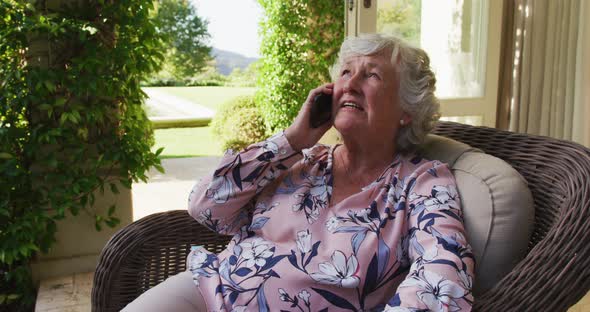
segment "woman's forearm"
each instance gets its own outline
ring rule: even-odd
[[[291,147],[284,134],[280,133],[262,142],[251,145],[239,153],[226,153],[219,166],[212,174],[205,177],[195,185],[190,194],[188,208],[189,214],[198,221],[213,230],[225,234],[232,234],[238,231],[241,226],[249,222],[247,209],[257,195],[272,181],[301,158],[301,154]]]

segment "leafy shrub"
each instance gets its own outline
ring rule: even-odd
[[[329,68],[335,60],[344,35],[344,7],[345,1],[323,0],[258,0],[264,11],[264,18],[261,23],[260,32],[262,37],[261,50],[262,55],[258,78],[257,102],[260,106],[269,133],[273,133],[277,130],[289,126],[306,98],[310,90],[326,82],[330,81]]]
[[[224,150],[230,148],[235,150],[239,150],[251,144],[264,140],[265,136],[265,130],[263,118],[259,112],[253,96],[239,96],[221,105],[221,106],[213,119],[211,125],[214,136],[218,139],[222,141],[222,146]]]
[[[226,81],[219,79],[205,79],[191,78],[180,80],[173,78],[153,78],[145,81],[141,83],[141,87],[171,87],[194,86],[222,86],[226,85]]]
[[[192,78],[190,79],[185,80],[185,85],[188,86],[222,86],[226,85],[226,81],[219,79],[203,79],[201,80]]]
[[[186,86],[223,86],[227,84],[228,78],[217,71],[216,67],[211,64],[210,66],[206,67],[204,71],[193,77],[186,80]]]
[[[251,62],[244,70],[238,67],[234,68],[228,77],[228,82],[226,85],[230,86],[241,87],[255,87],[257,79],[259,65],[259,61]]]
[[[157,78],[152,78],[142,82],[141,85],[143,87],[160,87],[179,86],[184,86],[186,85],[185,81],[181,80],[177,80],[176,78],[165,78],[155,77]]]
[[[224,151],[229,149],[237,151],[242,150],[246,147],[252,144],[242,140],[233,138],[223,142],[222,147]]]

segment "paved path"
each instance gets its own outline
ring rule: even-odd
[[[215,113],[213,110],[182,98],[169,94],[163,91],[151,88],[144,88],[143,91],[148,95],[148,99],[146,101],[146,105],[153,111],[151,115],[162,117],[171,117],[186,118],[190,117],[199,118],[212,118]]]
[[[161,161],[165,171],[164,175],[153,169],[148,172],[148,183],[135,183],[132,190],[133,202],[133,219],[137,220],[145,216],[158,212],[179,209],[186,209],[188,194],[197,180],[215,168],[220,161],[220,157],[197,157],[191,158],[165,159]],[[179,97],[169,94],[164,91],[152,88],[144,88],[143,90],[148,96],[146,103],[152,111],[153,117],[172,119],[201,118],[212,118],[216,112],[211,109]]]
[[[162,164],[165,170],[164,174],[152,169],[148,173],[149,178],[148,183],[134,183],[132,191],[133,201],[133,219],[137,220],[143,217],[157,212],[180,209],[186,209],[188,196],[196,181],[216,168],[221,158],[222,157],[195,157],[190,158],[163,159]]]

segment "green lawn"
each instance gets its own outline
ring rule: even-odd
[[[223,154],[221,150],[221,144],[213,137],[210,127],[199,127],[197,128],[183,128],[159,129],[155,130],[155,139],[156,143],[153,149],[154,151],[161,147],[165,147],[160,157],[165,158],[179,158],[186,157],[209,156],[219,156]]]
[[[238,87],[149,87],[145,87],[142,89],[157,89],[160,91],[164,91],[169,94],[183,98],[216,111],[218,106],[232,98],[243,95],[254,95],[256,88]]]
[[[213,136],[209,127],[200,127],[198,128],[182,128],[160,129],[155,130],[155,142],[154,151],[161,147],[165,147],[160,157],[165,158],[174,158],[204,156],[218,156],[223,154],[220,143]],[[242,95],[253,95],[256,89],[252,88],[224,87],[152,87],[175,96],[181,97],[193,102],[207,107],[215,111],[217,107],[234,97]]]

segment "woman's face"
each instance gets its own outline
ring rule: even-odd
[[[398,92],[399,88],[399,80],[397,72],[390,61],[391,53],[387,50],[371,56],[357,56],[346,59],[335,82],[333,107],[334,119],[334,127],[344,136],[359,136],[363,138],[379,138],[380,140],[389,139],[393,142],[403,113],[399,104]]]

